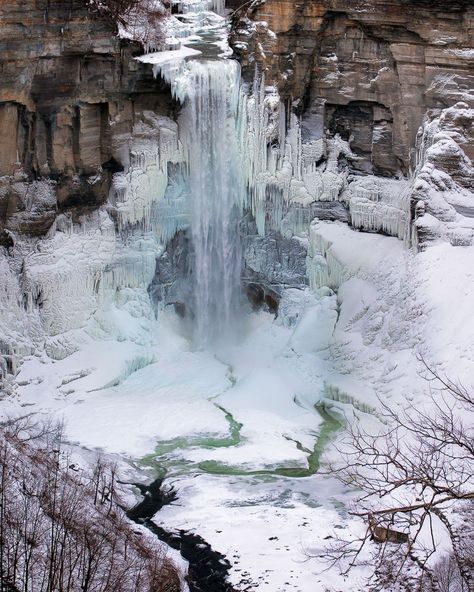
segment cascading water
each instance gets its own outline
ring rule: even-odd
[[[240,66],[237,61],[228,59],[229,49],[227,45],[228,23],[225,18],[207,11],[210,4],[223,10],[223,2],[205,0],[183,7],[182,21],[194,34],[176,51],[166,51],[151,57],[155,75],[160,75],[170,85],[173,96],[184,105],[179,121],[179,140],[184,150],[188,174],[186,184],[190,199],[190,219],[193,259],[190,271],[189,284],[193,290],[192,310],[195,321],[194,341],[198,348],[234,336],[240,305],[241,250],[239,228],[244,202],[245,179],[241,158],[242,136],[239,128]]]
[[[230,60],[192,60],[188,62],[187,85],[187,101],[180,122],[181,136],[188,153],[189,182],[192,204],[191,229],[194,252],[194,265],[192,270],[194,290],[194,310],[196,322],[195,337],[198,345],[205,345],[233,331],[233,320],[239,307],[239,293],[241,262],[239,227],[243,198],[243,177],[241,171],[236,126],[239,95],[239,64]]]

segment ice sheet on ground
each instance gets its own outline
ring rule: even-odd
[[[30,410],[49,412],[66,421],[66,433],[69,440],[79,442],[85,446],[101,448],[111,453],[122,453],[128,456],[139,457],[151,452],[158,440],[201,433],[227,434],[228,426],[223,414],[208,399],[230,388],[226,367],[207,354],[190,351],[186,341],[167,331],[165,322],[157,334],[162,350],[152,346],[143,347],[130,342],[105,341],[87,344],[85,348],[60,361],[33,358],[25,362],[19,377],[20,386],[19,391],[22,403],[31,406]]]
[[[202,535],[212,546],[225,554],[232,564],[231,580],[239,590],[263,588],[276,592],[325,592],[331,584],[342,590],[348,589],[344,579],[333,571],[323,573],[324,566],[319,556],[327,543],[326,538],[342,532],[347,520],[345,505],[353,494],[343,489],[331,479],[320,477],[296,480],[284,480],[268,482],[246,479],[229,481],[221,476],[202,476],[179,485],[183,498],[192,499],[194,503],[173,507],[166,507],[153,519],[156,523],[172,529],[192,529]],[[351,576],[351,591],[364,590],[362,582],[358,586],[359,576],[354,572]]]

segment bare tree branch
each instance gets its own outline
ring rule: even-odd
[[[367,560],[369,555],[373,574],[383,583],[378,589],[389,589],[406,577],[408,564],[418,570],[416,589],[430,591],[441,590],[436,569],[439,531],[444,531],[445,537],[452,544],[448,562],[443,560],[444,585],[446,592],[463,592],[474,589],[474,544],[458,544],[466,538],[466,533],[474,534],[473,512],[467,510],[474,507],[474,393],[449,378],[440,375],[420,356],[431,397],[427,406],[412,407],[399,412],[382,403],[385,426],[379,433],[368,433],[357,421],[348,426],[348,436],[338,447],[341,459],[329,469],[343,482],[360,489],[361,493],[351,514],[363,519],[369,525],[364,535],[358,540],[338,539],[332,542],[326,553],[327,561],[339,563],[344,573]],[[450,588],[445,586],[448,572],[456,575]],[[450,516],[461,515],[465,518],[455,524]]]

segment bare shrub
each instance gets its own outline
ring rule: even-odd
[[[140,43],[145,52],[159,50],[164,42],[165,34],[163,30],[163,24],[164,18],[168,12],[165,4],[169,5],[169,1],[162,2],[159,0],[92,0],[91,6],[95,11],[109,19],[118,28],[119,36]]]
[[[439,592],[461,592],[468,591],[462,579],[457,562],[452,554],[450,554],[445,556],[435,564],[433,571],[438,584]]]
[[[90,3],[91,7],[99,13],[108,17],[115,23],[122,22],[127,16],[132,11],[140,4],[141,0],[91,0]]]

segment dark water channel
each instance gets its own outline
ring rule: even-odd
[[[188,531],[182,530],[171,532],[157,525],[152,521],[152,517],[164,506],[170,504],[178,498],[176,491],[171,487],[166,487],[163,478],[159,478],[149,485],[134,484],[140,491],[143,497],[142,501],[127,512],[127,516],[136,523],[144,525],[163,542],[172,548],[179,551],[181,555],[189,564],[188,573],[186,577],[190,592],[238,592],[228,581],[227,582],[231,565],[224,555],[215,550],[199,535]]]

